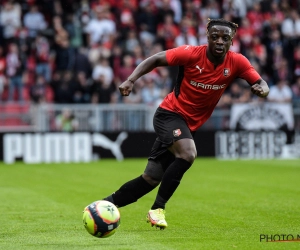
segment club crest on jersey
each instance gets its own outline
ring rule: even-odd
[[[231,74],[230,69],[226,68],[225,69],[224,67],[223,74],[225,77],[226,77],[230,76],[230,72]]]
[[[181,134],[181,130],[180,129],[177,129],[173,130],[173,136],[175,137],[179,137]]]

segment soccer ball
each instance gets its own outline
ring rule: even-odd
[[[89,233],[94,236],[100,238],[106,238],[112,236],[116,231],[120,224],[120,213],[117,207],[112,203],[108,201],[104,200],[99,200],[92,203],[85,208],[83,212],[83,222],[84,226]]]

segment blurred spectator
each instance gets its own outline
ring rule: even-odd
[[[157,84],[156,82],[157,87],[161,90],[161,96],[164,97],[171,92],[172,88],[172,80],[170,76],[170,74],[168,68],[163,67],[159,67],[158,69],[157,67],[159,78],[158,76]]]
[[[150,56],[162,51],[163,50],[163,46],[159,43],[156,43],[152,45],[152,48],[151,46],[149,53],[150,51],[150,55],[148,56]]]
[[[228,12],[231,17],[231,20],[236,23],[240,26],[241,24],[241,20],[245,17],[247,13],[247,9],[252,2],[251,0],[249,5],[249,0],[248,1],[242,0],[224,0],[222,6],[223,14]]]
[[[235,36],[232,41],[232,46],[230,47],[230,51],[237,52],[235,53],[240,53],[241,51],[241,44],[239,39]]]
[[[24,69],[24,64],[23,66],[22,62],[19,57],[19,50],[17,44],[13,43],[12,42],[9,46],[8,52],[6,56],[6,73],[9,78],[9,101],[11,101],[15,100],[15,90],[19,91],[18,92],[18,99],[16,100],[23,101],[23,88],[22,77],[22,73]]]
[[[72,71],[65,71],[62,75],[61,79],[58,74],[57,78],[57,82],[54,84],[56,85],[54,94],[56,103],[66,104],[68,103],[72,103],[73,101],[73,91],[75,83],[74,82],[73,75]]]
[[[243,87],[240,82],[235,81],[230,85],[229,94],[230,100],[230,104],[241,103],[243,103],[251,101],[251,90],[250,92],[249,88]]]
[[[41,12],[39,12],[37,5],[31,5],[30,7],[30,11],[25,14],[24,17],[24,26],[28,29],[29,33],[29,37],[34,38],[35,38],[38,32],[43,30],[46,29],[47,25],[44,16]]]
[[[91,89],[91,83],[87,77],[85,73],[85,72],[82,71],[77,73],[77,77],[74,88],[73,93],[74,91],[73,98],[73,102],[76,103],[90,103],[91,101],[91,94],[92,96]]]
[[[67,132],[76,131],[78,128],[79,124],[78,120],[77,120],[69,109],[64,109],[61,114],[58,114],[55,119],[55,126],[57,131],[62,131]]]
[[[265,45],[261,43],[261,41],[260,37],[256,35],[256,36],[253,37],[252,42],[252,46],[251,46],[255,55],[259,62],[259,63],[261,66],[265,66],[266,64],[267,58],[267,54],[266,47]]]
[[[284,47],[285,55],[287,58],[290,66],[292,67],[292,63],[291,59],[293,58],[293,52],[294,48],[300,41],[300,18],[298,13],[297,10],[292,10],[288,12],[287,11],[285,18],[282,23],[281,28],[281,32],[283,36],[284,40]]]
[[[248,86],[244,86],[248,83],[246,83],[241,80],[237,80],[231,83],[229,87],[222,96],[219,101],[217,107],[220,109],[228,109],[234,104],[250,102],[252,101],[252,95],[250,90]],[[220,123],[221,124],[228,121],[227,120],[227,119],[215,117],[215,121]],[[223,126],[220,126],[220,130],[221,128]]]
[[[36,79],[36,81],[30,88],[30,96],[33,102],[37,104],[41,103],[46,102],[46,99],[47,93],[49,90],[47,87],[46,81],[43,75],[38,75]]]
[[[279,2],[279,7],[285,15],[286,14],[289,12],[290,12],[291,8],[290,1],[288,0],[282,0],[280,1]]]
[[[3,28],[3,31],[4,45],[6,45],[11,42],[13,42],[14,37],[18,29],[21,25],[21,9],[19,4],[15,3],[11,0],[7,0],[9,1],[4,2],[0,14],[0,26],[4,27]]]
[[[260,35],[262,30],[263,25],[265,20],[265,18],[261,10],[261,3],[259,2],[254,2],[251,7],[249,11],[248,9],[247,15],[246,15],[251,25],[251,26],[254,30],[256,35]]]
[[[23,86],[23,93],[24,101],[28,102],[31,101],[32,101],[30,94],[30,90],[33,85],[36,84],[36,75],[34,71],[34,73],[29,70],[25,70],[23,73],[22,78]],[[52,89],[49,84],[48,87],[46,94],[48,97],[48,92],[49,92],[52,98],[51,101],[53,101],[53,93]]]
[[[155,77],[153,74],[149,73],[148,75],[143,76],[145,83],[141,93],[142,95],[142,102],[149,105],[154,106],[158,106],[161,102],[163,97],[161,93],[161,90],[156,86],[155,81]]]
[[[281,35],[279,30],[277,29],[272,30],[274,31],[270,31],[270,36],[268,37],[266,37],[265,41],[267,56],[267,63],[265,69],[267,74],[272,75],[273,75],[273,69],[278,67],[278,62],[282,60],[283,56],[283,50],[282,52],[283,44],[283,43],[281,39]]]
[[[142,90],[143,86],[142,79],[141,81],[140,79],[136,81],[133,87],[133,89],[130,95],[129,96],[123,97],[123,102],[127,104],[141,104],[142,102]],[[130,117],[130,122],[127,124],[126,124],[130,131],[131,130],[136,130],[140,128],[142,120],[140,115],[137,115],[137,112],[135,111],[128,110],[126,115]]]
[[[216,0],[206,1],[206,5],[203,6],[200,11],[200,16],[207,18],[214,19],[216,19],[220,18],[221,14],[220,11],[220,7],[217,1]]]
[[[297,10],[291,10],[286,16],[282,23],[281,30],[284,37],[289,40],[299,41],[300,33],[300,19]]]
[[[261,36],[265,45],[270,49],[274,48],[274,46],[278,45],[282,45],[281,35],[280,31],[281,33],[280,27],[281,29],[281,21],[279,21],[275,15],[271,15],[269,19],[264,23],[263,32]]]
[[[180,24],[180,33],[175,39],[175,47],[187,44],[195,46],[198,45],[198,41],[196,36],[195,35],[195,31],[193,27],[192,28],[192,23],[189,17],[183,17]]]
[[[158,25],[157,32],[158,39],[161,39],[163,44],[164,50],[174,48],[174,40],[179,34],[179,30],[173,19],[173,15],[169,14],[166,14],[164,17],[163,22]]]
[[[54,45],[61,45],[63,41],[67,40],[69,39],[69,35],[67,31],[64,27],[63,24],[62,17],[58,16],[54,16],[52,20],[53,29],[54,41]]]
[[[73,69],[75,53],[74,49],[70,47],[70,44],[68,39],[64,39],[59,42],[55,48],[55,64],[56,70],[61,71],[71,70]]]
[[[111,66],[114,73],[114,75],[118,76],[119,75],[119,71],[122,63],[122,54],[123,50],[122,50],[121,46],[117,45],[113,45],[115,46],[112,49],[112,53],[109,59],[110,66]]]
[[[115,22],[109,18],[111,14],[109,10],[109,9],[102,7],[98,7],[95,11],[96,18],[91,19],[85,28],[85,31],[88,35],[88,42],[89,46],[94,46],[100,44],[102,44],[109,48],[113,45],[113,42],[115,38],[116,26]]]
[[[270,40],[270,42],[268,43],[270,50],[269,50],[271,55],[272,55],[274,50],[276,46],[278,46],[282,47],[283,45],[283,43],[281,39],[281,35],[279,30],[274,27],[274,30],[272,30]]]
[[[92,103],[111,103],[113,98],[113,95],[115,91],[114,85],[110,83],[105,79],[105,75],[100,74],[98,77],[94,82],[92,86]]]
[[[104,82],[105,85],[109,85],[112,83],[114,76],[113,70],[112,69],[109,64],[109,61],[105,58],[100,58],[99,62],[96,64],[93,70],[92,75],[93,80],[95,81],[99,80],[100,76],[103,76]]]
[[[51,16],[63,16],[63,15],[68,13],[67,8],[68,10],[67,5],[70,4],[71,0],[63,0],[64,4],[62,7],[61,1],[57,0],[53,0],[55,1],[47,1],[48,3],[43,4],[43,6],[42,10],[49,10],[51,14]],[[48,12],[49,11],[46,11],[47,13],[44,14],[48,14]],[[65,9],[63,7],[64,5]]]
[[[1,45],[0,48],[0,75],[4,75],[5,74],[6,66],[6,59],[4,55],[3,47]]]
[[[283,54],[283,47],[279,45],[277,45],[271,50],[273,51],[271,64],[272,68],[272,76],[275,76],[274,72],[279,69],[280,69],[282,61],[286,59],[285,58]]]
[[[51,73],[50,60],[50,46],[48,41],[47,38],[39,35],[37,36],[36,37],[35,43],[36,49],[36,73],[40,75],[43,75],[47,83],[49,83],[51,79],[52,71]]]
[[[75,11],[75,14],[79,20],[82,27],[84,27],[90,22],[91,18],[91,9],[89,5],[88,1],[81,1],[80,4],[79,8]],[[87,44],[83,44],[86,46],[87,46]]]
[[[199,45],[207,44],[207,25],[206,27],[207,20],[206,20],[203,18],[199,18],[198,25],[198,35]]]
[[[277,67],[274,71],[274,73],[273,78],[274,82],[278,82],[282,80],[287,80],[289,83],[292,82],[293,78],[292,76],[293,76],[292,72],[288,66],[288,61],[284,58],[280,61],[278,61],[278,63]]]
[[[135,47],[139,45],[139,40],[137,34],[138,33],[134,30],[129,30],[127,33],[126,39],[125,42],[125,48],[124,46],[125,52],[129,52],[132,53]]]
[[[137,30],[137,26],[135,20],[136,11],[136,7],[133,3],[133,1],[125,0],[124,2],[123,0],[123,5],[124,6],[114,11],[118,13],[114,14],[118,17],[119,17],[119,25],[118,29],[120,33],[120,37],[123,41],[128,35],[128,32],[132,32],[130,31],[136,32]]]
[[[88,53],[86,48],[84,47],[79,47],[75,53],[74,56],[74,63],[73,68],[75,72],[84,72],[86,76],[90,76],[90,75],[92,71],[92,66],[88,58],[87,53]]]
[[[143,87],[140,80],[139,82],[139,80],[135,82],[132,92],[129,96],[123,97],[123,102],[129,104],[138,104],[142,103],[142,96],[141,92]]]
[[[156,20],[157,24],[160,24],[164,22],[166,16],[171,16],[171,17],[173,21],[174,17],[175,14],[170,4],[171,0],[160,0],[162,1],[157,1],[156,4],[157,11],[156,14]]]
[[[57,102],[58,101],[56,97],[56,95],[60,85],[61,85],[62,77],[62,73],[57,71],[54,71],[53,74],[50,84],[51,87],[54,94],[54,102]]]
[[[255,31],[252,27],[248,19],[248,18],[245,17],[241,22],[241,27],[238,28],[237,33],[238,37],[241,42],[241,53],[246,56],[247,56],[247,50],[251,47],[252,39],[255,33]]]
[[[172,15],[175,22],[175,23],[179,23],[182,17],[182,2],[184,1],[176,0],[165,0],[161,1],[157,0],[154,0],[155,6],[157,10],[157,14],[156,12],[157,18],[157,23],[159,23],[163,22],[164,16],[170,14]]]
[[[125,81],[135,68],[134,61],[134,57],[129,54],[128,54],[123,57],[123,58],[121,67],[120,67],[118,75],[116,75],[116,82],[118,82],[118,85]]]
[[[294,69],[293,67],[294,73],[293,71],[295,78],[296,76],[296,78],[300,76],[300,44],[296,46],[294,50],[294,58],[293,56],[294,61],[293,65]]]
[[[137,16],[137,20],[136,20],[139,27],[138,27],[142,33],[149,33],[155,36],[156,32],[157,21],[154,17],[153,19],[153,13],[156,13],[155,5],[150,1],[144,1],[140,3],[140,11],[139,11]]]
[[[143,32],[145,31],[141,32],[140,32],[141,48],[142,46],[144,56],[147,57],[151,56],[152,54],[149,52],[151,51],[153,46],[155,42],[155,36],[148,32]]]
[[[270,87],[270,90],[267,100],[271,102],[286,103],[291,102],[292,98],[292,91],[286,80],[280,80],[277,84]]]
[[[138,46],[135,46],[133,51],[134,61],[134,65],[136,66],[144,60],[145,58],[142,47],[140,45],[136,45]]]
[[[4,74],[0,74],[0,102],[3,101],[3,94],[5,87],[7,84],[7,80]]]
[[[297,76],[296,81],[291,88],[292,88],[293,98],[293,100],[298,101],[296,102],[300,103],[300,77],[298,77]]]
[[[72,14],[68,14],[66,20],[65,24],[64,26],[66,31],[67,31],[70,42],[71,47],[76,48],[80,47],[83,43],[82,38],[82,29],[80,25],[80,20],[79,22],[78,17]]]
[[[266,10],[270,16],[270,18],[274,17],[275,21],[276,19],[278,23],[282,23],[282,22],[284,19],[284,14],[282,10],[280,9],[279,5],[279,1],[271,1],[271,5],[269,10],[269,4],[267,4],[266,9]]]
[[[22,26],[18,29],[18,30],[16,34],[15,35],[15,40],[18,45],[20,49],[21,54],[22,52],[26,57],[28,54],[28,50],[29,52],[32,47],[32,45],[29,37],[29,33],[26,27]]]
[[[170,6],[174,13],[174,20],[177,24],[181,21],[182,17],[182,1],[178,0],[170,0]]]
[[[202,4],[201,1],[188,0],[182,2],[183,6],[182,5],[183,12],[182,16],[184,16],[185,16],[193,20],[194,24],[195,28],[196,27],[202,18],[202,20],[204,19],[203,17],[199,15],[200,11],[200,8]],[[179,24],[182,18],[183,17],[181,17],[179,21],[176,21],[176,24]]]

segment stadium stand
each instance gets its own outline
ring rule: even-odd
[[[209,0],[85,0],[78,1],[66,0],[3,0],[0,9],[0,82],[1,124],[10,124],[25,124],[27,119],[20,118],[10,118],[6,114],[12,115],[28,111],[29,106],[47,103],[60,104],[79,104],[144,103],[155,105],[173,88],[172,83],[176,77],[177,69],[172,67],[167,70],[156,70],[136,82],[136,91],[134,100],[125,101],[120,95],[117,87],[143,59],[159,51],[175,47],[187,43],[194,45],[206,43],[206,23],[208,18],[223,18],[237,23],[239,27],[231,50],[244,54],[272,87],[284,80],[293,93],[292,102],[299,103],[299,88],[300,28],[299,5],[297,0],[257,0],[253,1],[225,0],[221,1]],[[245,87],[245,82],[239,80],[226,91],[219,104],[220,110],[228,107],[237,100],[234,92],[237,87],[241,90],[245,101],[256,101],[253,96],[249,96]],[[157,94],[150,99],[147,90],[151,84]]]

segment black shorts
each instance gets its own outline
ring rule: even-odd
[[[150,154],[149,159],[155,159],[159,156],[167,151],[167,148],[173,144],[173,142],[184,138],[188,138],[193,139],[195,132],[191,132],[186,122],[183,117],[176,113],[158,107],[154,115],[153,122],[154,129],[157,135],[157,137],[151,150]]]

